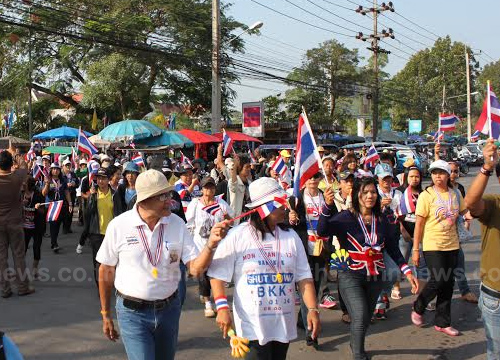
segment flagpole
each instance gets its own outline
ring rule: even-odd
[[[488,126],[490,138],[493,138],[492,129],[491,111],[490,84],[490,80],[487,80],[487,116]]]
[[[319,164],[319,167],[324,175],[325,175],[325,181],[328,187],[332,186],[331,185],[328,178],[327,178],[323,165],[321,158],[319,158],[319,154],[317,150],[317,146],[316,141],[314,137],[314,134],[312,134],[312,128],[311,130],[311,136],[313,143],[314,147],[315,155],[318,154],[317,160]],[[304,106],[302,106],[302,111],[309,125],[310,125],[308,119],[306,111]],[[294,170],[297,171],[297,169]]]

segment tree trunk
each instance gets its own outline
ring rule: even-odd
[[[53,91],[40,85],[33,83],[32,84],[32,88],[42,92],[53,96],[70,105],[76,108],[77,109],[81,109],[81,105],[70,96],[68,96],[56,91]]]
[[[125,109],[123,99],[123,94],[124,93],[120,92],[119,97],[120,103],[120,107],[122,115],[122,120],[125,120]]]

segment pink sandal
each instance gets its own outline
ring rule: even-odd
[[[436,326],[434,326],[435,330],[441,332],[442,332],[450,336],[456,336],[460,335],[460,332],[452,327],[451,326],[443,328]]]

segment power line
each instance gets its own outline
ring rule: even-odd
[[[251,1],[258,5],[283,16],[288,18],[315,28],[319,29],[335,34],[347,37],[352,38],[352,36],[347,34],[342,33],[329,29],[316,25],[312,24],[302,20],[286,14],[279,11],[261,3],[255,0],[249,0]]]
[[[416,34],[420,35],[420,36],[429,40],[433,42],[435,42],[436,39],[431,38],[428,36],[416,31],[416,30],[410,28],[404,24],[403,24],[392,18],[390,18],[382,14],[382,16],[407,29],[411,31]],[[396,13],[397,14],[401,16],[400,14]]]
[[[358,24],[341,16],[340,16],[329,10],[321,6],[310,0],[305,0],[307,1],[313,5],[321,9],[322,10],[327,12],[334,16],[339,18],[354,25],[359,26],[362,28],[367,29],[369,32],[371,29]],[[284,0],[286,1],[288,0]]]
[[[302,51],[308,51],[304,49],[303,49],[285,42],[282,41],[271,37],[267,35],[261,34],[260,35],[260,36],[275,42],[278,43],[282,44],[291,48]]]
[[[436,38],[440,38],[441,36],[438,35],[415,22],[414,22],[406,17],[402,15],[402,14],[397,11],[395,13],[399,16],[406,20],[407,21],[418,27],[423,30],[426,31],[436,37]]]
[[[283,0],[286,2],[309,14],[318,18],[324,21],[333,25],[341,28],[348,31],[355,33],[355,30],[353,30],[344,26],[340,25],[337,24],[312,12],[294,3],[289,0]]]

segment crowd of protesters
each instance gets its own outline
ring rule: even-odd
[[[368,359],[364,341],[371,322],[387,319],[390,302],[403,298],[401,283],[405,278],[416,296],[409,319],[416,326],[423,325],[425,311],[434,311],[434,329],[451,337],[461,334],[452,324],[451,301],[456,278],[463,301],[480,304],[486,331],[489,359],[500,359],[500,284],[491,272],[500,262],[499,234],[500,195],[482,196],[488,179],[495,172],[500,181],[497,146],[490,140],[484,148],[485,163],[467,193],[459,181],[458,164],[439,159],[439,144],[435,148],[436,158],[429,167],[431,184],[423,186],[422,170],[410,160],[405,163],[403,174],[396,174],[394,153],[382,152],[377,163],[369,164],[349,150],[329,154],[320,146],[321,170],[310,177],[297,196],[293,196],[293,154],[288,150],[266,154],[237,154],[224,158],[221,144],[212,163],[165,157],[156,165],[146,159],[139,165],[122,155],[111,158],[108,154],[56,158],[48,155],[26,159],[12,147],[0,153],[0,283],[3,299],[13,296],[11,281],[16,280],[18,296],[33,295],[43,250],[43,238],[49,236],[53,253],[64,254],[58,233],[72,233],[74,210],[82,230],[76,248],[77,254],[85,253],[89,243],[95,280],[100,297],[103,332],[113,342],[121,335],[129,360],[173,359],[176,351],[180,315],[186,292],[186,276],[195,277],[199,283],[199,297],[206,317],[214,317],[224,335],[238,335],[249,340],[245,350],[249,359],[285,359],[290,341],[297,337],[297,327],[304,329],[306,345],[318,348],[320,330],[319,309],[342,309],[342,322],[350,325],[350,345],[353,359]],[[478,218],[482,225],[482,282],[479,299],[471,290],[465,276],[465,260],[461,244],[467,236],[472,218]],[[113,324],[111,297],[115,290],[120,335]],[[33,254],[31,277],[21,277],[27,268],[26,257],[31,246]],[[6,275],[9,248],[14,262],[14,278]],[[232,313],[226,292],[228,286],[234,286]],[[285,165],[285,171],[277,171],[274,165],[281,160]],[[51,214],[55,203],[61,204],[56,217]],[[268,205],[269,212],[262,215],[260,208]]]

